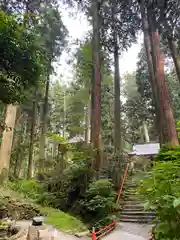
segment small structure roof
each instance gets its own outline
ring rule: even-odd
[[[80,142],[84,142],[85,140],[83,136],[77,135],[79,136],[76,136],[68,140],[70,141],[67,141],[71,144],[77,143]]]
[[[133,149],[133,151],[129,152],[128,155],[144,156],[156,155],[159,152],[160,148],[160,144],[158,143],[146,143],[142,144],[134,144]]]

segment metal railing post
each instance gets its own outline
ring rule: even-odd
[[[96,236],[95,229],[93,226],[92,233],[92,240],[96,240]]]

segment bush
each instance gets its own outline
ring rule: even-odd
[[[50,193],[50,195],[47,195],[48,199],[46,198],[50,205],[54,207],[58,208],[64,211],[68,211],[71,207],[72,209],[73,204],[76,204],[77,200],[83,196],[87,189],[90,181],[92,177],[92,170],[89,165],[90,160],[86,158],[86,156],[81,153],[80,155],[81,159],[77,158],[78,154],[73,155],[75,156],[74,163],[70,164],[67,168],[62,171],[60,167],[61,166],[57,166],[55,170],[50,173],[48,180],[44,182],[43,187],[45,191]]]
[[[23,194],[24,197],[27,198],[36,199],[36,200],[43,196],[43,189],[41,185],[35,180],[14,180],[16,181],[9,182],[9,187],[13,190]]]
[[[47,180],[42,181],[44,191],[49,194],[43,196],[40,200],[51,206],[80,217],[87,223],[91,226],[100,227],[111,222],[112,220],[112,213],[114,209],[115,199],[116,195],[113,189],[113,185],[110,181],[106,179],[93,182],[92,183],[93,171],[90,165],[92,163],[92,159],[93,153],[92,149],[87,149],[83,146],[77,150],[74,146],[73,152],[73,156],[72,163],[68,167],[63,170],[57,165],[55,170],[50,173]]]
[[[168,161],[179,160],[180,158],[180,146],[173,147],[173,146],[164,145],[161,149],[161,151],[156,155],[155,160],[158,161]]]
[[[156,220],[155,235],[157,240],[163,239],[164,240],[176,240],[180,239],[180,227],[179,229],[180,223],[180,159],[170,161],[172,155],[173,160],[179,150],[179,146],[178,149],[174,148],[174,150],[167,148],[167,152],[163,147],[163,150],[157,155],[156,160],[160,160],[155,165],[149,173],[147,178],[140,183],[139,193],[144,196],[145,201],[146,199],[145,209],[154,209],[156,212]],[[161,161],[163,160],[162,156],[165,156],[165,161]]]
[[[85,199],[80,200],[81,211],[82,217],[83,215],[86,222],[90,222],[92,227],[93,226],[99,228],[103,227],[107,224],[111,223],[113,218],[112,213],[114,212],[115,208],[116,193],[113,190],[113,185],[109,180],[106,179],[100,180],[94,182],[90,184],[89,188],[86,192],[84,198]]]

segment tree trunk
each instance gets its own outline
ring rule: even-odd
[[[168,44],[171,54],[174,64],[178,78],[178,79],[180,83],[180,63],[178,54],[177,49],[174,42],[172,37],[170,36],[167,37],[168,43]]]
[[[178,79],[180,83],[180,63],[177,48],[174,41],[173,37],[173,33],[172,33],[173,31],[168,24],[168,23],[165,19],[164,23],[164,27],[166,32],[165,34],[167,35],[168,44],[169,48],[174,64],[178,78]]]
[[[85,130],[85,141],[87,145],[90,141],[90,126],[91,112],[90,99],[89,102],[87,105],[85,113],[85,125],[86,123]]]
[[[112,1],[112,16],[113,34],[114,54],[114,92],[115,96],[114,107],[114,137],[115,157],[115,169],[113,174],[115,175],[115,184],[118,188],[119,187],[121,174],[121,168],[123,161],[123,153],[122,138],[121,119],[121,111],[120,92],[120,80],[119,61],[119,55],[118,38],[116,26],[116,11],[115,13],[116,5],[116,1]]]
[[[23,165],[25,162],[24,156],[24,152],[21,150],[19,154],[17,163],[15,171],[15,176],[18,180],[21,176],[21,174]]]
[[[48,96],[49,92],[50,78],[49,80],[50,75],[48,72],[48,76],[46,84],[45,95],[43,107],[43,109],[41,117],[40,130],[40,137],[39,154],[39,163],[38,172],[41,174],[44,166],[45,156],[45,149],[46,141],[45,137],[46,129],[47,120],[48,106]]]
[[[95,0],[92,1],[93,22],[93,73],[92,94],[92,103],[91,130],[91,141],[94,148],[96,149],[97,153],[95,158],[93,161],[92,166],[93,168],[96,172],[96,178],[99,178],[99,172],[101,164],[100,143],[100,132],[101,112],[101,74],[100,53],[100,39],[99,18],[99,9],[100,5],[99,1]]]
[[[151,46],[149,36],[149,28],[147,19],[145,11],[145,0],[141,0],[140,7],[142,23],[142,28],[144,35],[144,43],[147,59],[148,67],[151,83],[152,90],[153,96],[152,95],[153,99],[155,108],[156,119],[155,117],[156,125],[156,127],[159,134],[159,140],[161,144],[163,142],[162,137],[162,132],[160,120],[160,109],[156,84],[155,73],[154,69],[153,64],[151,53]]]
[[[122,147],[121,130],[121,112],[120,95],[120,81],[119,64],[119,57],[118,52],[116,49],[114,54],[115,70],[114,82],[115,92],[115,96],[114,113],[115,127],[114,131],[115,135],[115,155],[119,157],[122,155],[122,151],[123,151]]]
[[[10,104],[7,107],[6,114],[5,123],[8,128],[3,131],[2,140],[0,151],[0,184],[1,184],[5,183],[8,179],[9,169],[10,160],[11,156],[12,146],[14,130],[16,118],[17,106],[14,106]]]
[[[57,154],[57,141],[55,140],[53,140],[52,154],[52,157],[54,161],[55,161]]]
[[[150,141],[148,130],[147,124],[144,120],[143,123],[143,127],[145,142],[147,143],[151,142]]]
[[[140,143],[144,143],[144,130],[142,126],[139,128],[140,142]]]
[[[158,98],[160,105],[160,120],[161,126],[162,131],[163,143],[170,144],[174,146],[175,146],[179,145],[174,117],[170,99],[168,91],[167,83],[165,79],[164,66],[164,59],[163,54],[160,48],[160,43],[158,31],[156,27],[156,22],[154,12],[154,10],[151,5],[149,6],[148,7],[148,19],[150,32],[150,36],[152,52],[153,60],[155,75],[157,91]]]
[[[122,147],[121,130],[121,112],[120,93],[120,81],[119,62],[119,54],[117,42],[117,38],[116,29],[114,29],[114,88],[115,94],[114,113],[114,117],[115,123],[114,127],[115,145],[115,152],[116,158],[117,156],[119,160],[121,154],[122,156],[122,151],[123,151]]]
[[[22,123],[21,127],[23,132],[22,132],[18,142],[18,144],[20,147],[20,151],[18,152],[18,156],[17,156],[15,165],[14,170],[14,175],[17,179],[18,178],[20,177],[20,173],[22,166],[24,162],[25,154],[23,149],[24,147],[24,145],[27,139],[26,136],[27,138],[27,120],[25,117],[23,120],[22,118]]]
[[[29,151],[28,168],[28,173],[27,175],[28,179],[32,179],[33,178],[34,170],[33,157],[33,153],[34,137],[35,132],[36,116],[36,100],[33,101],[32,112],[31,127],[30,138]]]
[[[66,91],[64,91],[64,101],[63,114],[63,136],[65,139],[66,125]]]

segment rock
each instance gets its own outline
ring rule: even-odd
[[[7,207],[5,207],[1,202],[0,204],[0,219],[3,219],[8,217],[8,211]]]
[[[7,213],[12,219],[19,220],[27,220],[31,219],[36,216],[38,216],[40,215],[40,211],[37,207],[32,204],[27,203],[23,203],[19,201],[8,196],[4,197],[3,197],[1,202],[0,203],[0,217],[2,213],[3,216],[7,215],[4,213]],[[2,211],[1,209],[2,207]]]
[[[0,224],[0,240],[4,240],[8,239],[8,223],[6,221],[2,221],[1,219]]]
[[[85,232],[76,233],[75,236],[79,238],[81,238],[89,235],[91,233],[89,231],[85,231]]]
[[[28,229],[24,228],[20,228],[19,230],[18,228],[18,233],[10,237],[9,240],[27,240]]]
[[[34,217],[33,220],[32,225],[35,226],[39,226],[43,225],[44,218],[41,216],[37,217]]]
[[[3,240],[8,239],[8,232],[9,222],[7,217],[6,219],[0,220],[0,240],[2,239]]]

